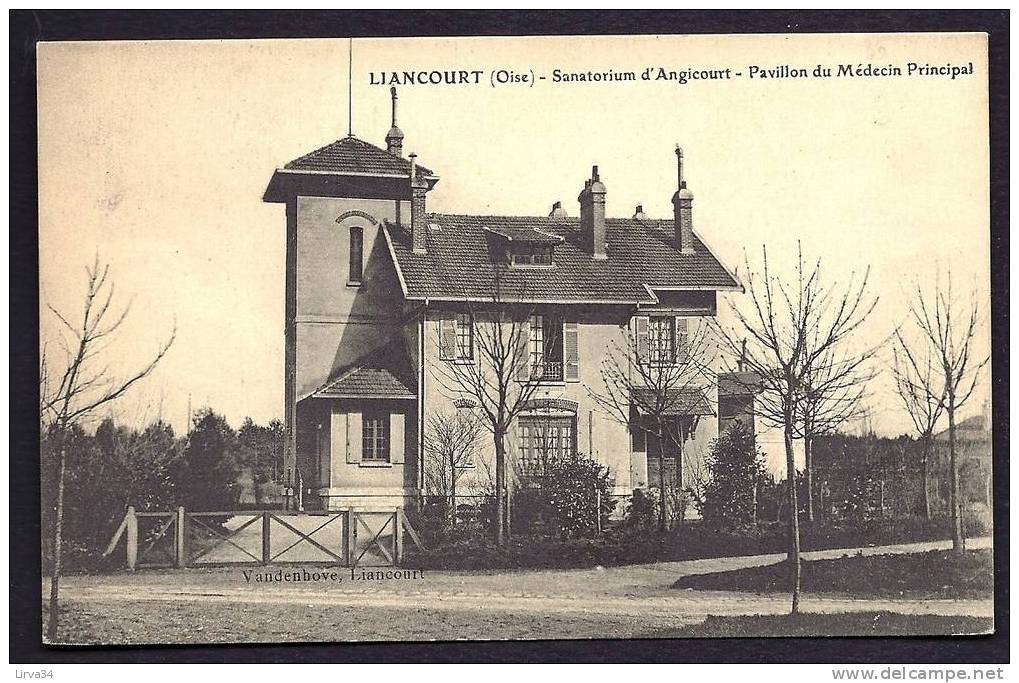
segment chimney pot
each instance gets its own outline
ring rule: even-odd
[[[568,215],[564,209],[563,209],[561,201],[556,201],[553,205],[548,217],[557,218],[566,218]]]
[[[581,230],[587,251],[591,254],[594,259],[607,259],[606,244],[605,203],[606,188],[600,180],[597,164],[592,169],[592,178],[585,181],[584,189],[578,198],[580,203],[580,216]]]
[[[391,95],[392,117],[391,128],[387,134],[385,139],[387,144],[387,151],[391,154],[402,157],[402,147],[404,136],[403,132],[397,127],[397,103],[398,97],[395,87],[391,87]]]
[[[677,165],[677,190],[673,197],[674,211],[674,230],[677,249],[686,255],[694,252],[693,243],[692,214],[693,193],[687,187],[683,165],[684,157],[682,149],[677,143],[676,147]]]
[[[637,220],[645,220],[647,217],[644,212],[642,204],[636,205],[634,214],[633,218]]]

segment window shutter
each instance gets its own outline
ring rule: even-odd
[[[689,346],[688,341],[688,322],[686,318],[675,318],[676,362],[680,363],[684,363],[688,361]]]
[[[564,338],[564,376],[566,381],[573,382],[579,381],[579,331],[577,322],[565,322],[563,334]]]
[[[518,381],[525,382],[529,380],[531,372],[530,363],[530,319],[529,317],[515,323],[519,330],[517,337],[518,346],[516,350],[517,354],[517,377]]]
[[[456,318],[451,316],[447,317],[445,313],[444,316],[439,322],[439,351],[441,360],[452,360],[456,358]]]
[[[637,358],[640,363],[647,363],[649,351],[649,337],[648,333],[649,319],[647,316],[638,316],[634,318],[635,335],[635,339]]]
[[[405,461],[405,414],[395,412],[390,414],[390,462],[396,464],[403,464]]]
[[[362,414],[359,412],[346,413],[347,429],[346,459],[347,463],[359,463],[361,459],[363,445],[362,442]]]

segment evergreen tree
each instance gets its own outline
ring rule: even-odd
[[[753,434],[738,421],[714,441],[706,460],[708,479],[704,486],[704,493],[701,505],[701,512],[705,522],[715,528],[731,529],[753,524],[756,520],[756,490],[766,475],[763,453],[756,444]]]

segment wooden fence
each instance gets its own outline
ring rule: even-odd
[[[273,511],[230,511],[188,512],[181,507],[172,512],[139,512],[129,506],[125,516],[111,540],[103,556],[110,556],[124,538],[127,569],[153,568],[322,563],[348,567],[365,566],[398,566],[404,561],[404,544],[407,537],[420,549],[425,549],[402,509],[384,512],[346,510],[332,512],[300,513]]]

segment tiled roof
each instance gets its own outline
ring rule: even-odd
[[[718,376],[718,391],[719,395],[732,395],[736,396],[745,395],[751,395],[759,392],[761,387],[761,378],[756,372],[733,372],[731,373],[720,373]]]
[[[676,416],[710,416],[714,414],[709,402],[703,391],[697,388],[690,387],[668,391],[668,397],[664,402],[666,408],[662,414]],[[647,412],[644,407],[656,404],[655,395],[648,389],[636,387],[632,389],[633,402],[639,413],[643,414]]]
[[[956,424],[956,439],[960,441],[990,441],[991,437],[991,431],[986,427],[984,415],[975,415],[961,421]],[[940,441],[949,441],[949,431],[947,428],[934,436],[935,440]]]
[[[312,396],[320,398],[416,398],[416,386],[408,359],[399,344],[393,343],[386,346],[361,359],[317,390]]]
[[[654,300],[645,287],[704,289],[734,289],[740,285],[695,235],[693,254],[684,254],[675,248],[673,220],[606,219],[608,259],[594,260],[583,248],[579,221],[575,218],[428,214],[427,254],[415,254],[410,248],[407,228],[386,224],[395,255],[409,298],[456,299],[490,299],[496,287],[496,267],[498,266],[500,298],[556,302],[650,303]],[[555,247],[553,268],[510,268],[503,265],[504,240],[491,232],[518,233],[533,230],[560,236],[564,242]]]
[[[284,168],[288,170],[349,174],[364,174],[410,176],[410,161],[352,136],[348,136],[318,149],[286,164]],[[432,171],[418,164],[417,171],[419,177],[433,177]]]
[[[483,229],[502,238],[509,242],[518,242],[536,244],[557,244],[563,242],[563,237],[534,227],[505,227],[507,226],[493,227],[483,226]]]

